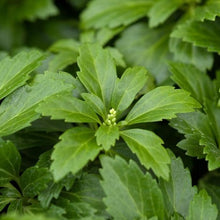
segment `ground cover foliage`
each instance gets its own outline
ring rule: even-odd
[[[212,0],[67,0],[63,1],[43,0],[34,1],[24,0],[0,0],[0,213],[0,220],[109,220],[113,219],[118,220],[218,220],[220,207],[220,103],[219,99],[220,77],[219,65],[220,41],[220,0]]]

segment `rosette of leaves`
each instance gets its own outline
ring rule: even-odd
[[[135,67],[126,69],[120,78],[118,78],[114,61],[108,50],[104,49],[98,44],[82,44],[79,51],[79,55],[77,61],[80,71],[78,71],[75,80],[76,87],[73,93],[69,93],[62,94],[49,98],[38,106],[37,111],[44,116],[51,116],[51,119],[64,119],[66,122],[75,123],[73,128],[66,130],[60,137],[60,142],[55,145],[51,158],[52,158],[51,170],[56,181],[61,179],[70,172],[75,174],[85,166],[90,160],[94,160],[101,152],[110,152],[116,144],[120,136],[133,153],[136,154],[141,164],[148,169],[152,169],[157,176],[166,179],[169,177],[169,167],[170,159],[165,148],[162,146],[163,142],[156,134],[151,131],[134,127],[140,123],[154,122],[176,117],[177,113],[193,112],[195,108],[199,108],[200,104],[192,98],[188,92],[169,86],[158,87],[135,100],[137,93],[143,88],[147,81],[148,74],[144,67]]]

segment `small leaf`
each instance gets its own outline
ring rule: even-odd
[[[12,142],[8,141],[6,142],[1,139],[0,140],[0,182],[0,186],[1,186],[11,180],[17,181],[19,174],[20,171],[21,157],[18,151]]]
[[[120,134],[129,147],[133,153],[135,153],[140,161],[147,169],[152,168],[155,174],[160,177],[160,176],[166,179],[170,178],[169,177],[169,169],[168,164],[170,163],[170,159],[164,147],[162,146],[163,142],[157,135],[150,131],[139,129],[131,129],[129,130],[121,131]]]
[[[77,74],[80,80],[89,92],[94,94],[101,98],[105,105],[107,109],[111,107],[109,106],[116,79],[117,77],[115,64],[110,54],[106,49],[102,49],[99,44],[83,44],[80,48],[80,55],[78,58],[78,64],[81,70]]]
[[[112,107],[117,111],[117,115],[119,115],[130,106],[135,97],[140,90],[142,89],[146,82],[148,77],[147,76],[147,72],[145,68],[141,67],[135,67],[131,68],[128,68],[123,74],[120,80],[117,81],[115,89],[113,93],[111,104]]]
[[[36,110],[38,112],[45,116],[51,116],[51,119],[63,119],[67,122],[100,122],[99,118],[97,116],[93,110],[88,106],[86,102],[81,100],[74,97],[70,94],[69,93],[67,94],[62,94],[54,96],[53,96],[40,104]]]
[[[186,218],[186,220],[213,220],[217,219],[218,211],[216,207],[216,206],[211,203],[211,199],[205,190],[201,190],[198,194],[196,194],[190,204],[189,213],[189,214]]]
[[[164,219],[164,209],[163,198],[160,190],[156,182],[149,173],[146,173],[145,176],[133,160],[128,165],[121,157],[116,157],[115,159],[104,156],[101,158],[101,162],[103,169],[99,170],[103,179],[101,184],[107,197],[103,199],[105,204],[107,207],[107,212],[112,215],[113,219],[124,219],[128,220],[141,219],[147,219],[156,216],[160,219]]]
[[[110,146],[114,146],[117,139],[118,141],[119,137],[119,130],[118,126],[111,126],[101,125],[98,129],[95,134],[97,143],[99,145],[101,145],[104,150],[107,151],[112,147]]]
[[[29,51],[25,51],[21,52],[12,58],[8,57],[5,58],[0,61],[0,99],[2,99],[15,90],[20,87],[23,86],[30,77],[29,75],[35,68],[39,66],[41,62],[44,57],[42,53],[39,51],[35,50],[31,50]]]
[[[133,124],[147,122],[161,121],[163,119],[170,119],[176,117],[176,113],[183,113],[190,112],[194,111],[194,108],[199,108],[200,104],[195,100],[191,97],[189,93],[183,90],[179,89],[174,89],[174,87],[166,86],[161,86],[154,89],[149,92],[142,97],[135,105],[129,113],[125,119],[129,124]]]
[[[160,179],[160,190],[161,188],[163,194],[166,199],[165,201],[167,210],[169,211],[167,212],[171,214],[175,212],[176,212],[180,214],[185,217],[187,216],[190,203],[194,196],[197,191],[197,187],[192,187],[192,183],[191,176],[189,170],[184,168],[183,164],[180,158],[175,158],[175,156],[171,155],[171,173],[170,178],[168,182],[162,179]]]
[[[25,197],[30,197],[32,198],[40,194],[40,192],[46,189],[47,187],[47,185],[52,179],[51,173],[49,172],[47,168],[43,168],[31,167],[24,171],[24,172],[21,177],[21,186],[22,192]]]
[[[77,127],[70,129],[63,133],[60,138],[62,140],[57,144],[55,145],[54,150],[51,157],[53,161],[51,166],[51,170],[53,174],[56,182],[61,179],[70,172],[74,174],[76,173],[86,165],[89,160],[94,160],[102,148],[96,144],[95,136],[94,135],[94,131],[88,128],[84,127]]]
[[[108,27],[112,28],[117,27],[122,25],[124,26],[130,24],[135,21],[142,17],[145,17],[153,2],[152,0],[123,0],[119,1],[115,0],[107,0],[109,1],[101,0],[93,0],[88,6],[88,8],[83,12],[81,16],[82,20],[82,26],[87,29],[91,28],[93,27],[97,29],[103,27]]]

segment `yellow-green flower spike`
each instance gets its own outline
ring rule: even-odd
[[[109,115],[108,113],[107,118],[105,121],[104,123],[103,121],[103,125],[109,126],[113,126],[116,125],[116,116],[117,112],[113,109],[115,108],[111,108],[109,111]]]

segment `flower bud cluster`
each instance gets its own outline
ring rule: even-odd
[[[107,115],[107,119],[106,119],[104,123],[103,121],[103,125],[109,126],[113,126],[116,125],[116,110],[115,112],[114,108],[112,108],[109,110],[109,114]]]

